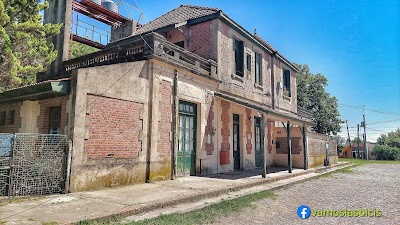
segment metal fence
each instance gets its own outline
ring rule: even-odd
[[[11,152],[13,144],[14,136],[13,134],[5,134],[1,133],[0,136],[0,196],[4,196],[8,195],[9,186],[10,178],[10,170]]]
[[[66,135],[33,134],[18,133],[14,135],[0,135],[0,152],[4,157],[4,169],[0,171],[5,178],[0,181],[5,183],[5,185],[1,184],[0,195],[18,196],[25,195],[40,195],[58,193],[64,192],[65,182],[66,160],[67,139]]]

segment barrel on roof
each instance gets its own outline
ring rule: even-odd
[[[95,3],[99,5],[101,5],[102,1],[100,0],[90,0],[90,1]]]
[[[117,3],[113,2],[115,1],[109,0],[102,0],[102,6],[107,9],[114,12],[118,13],[118,10]]]

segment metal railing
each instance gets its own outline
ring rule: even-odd
[[[163,36],[157,33],[151,33],[140,36],[136,36],[129,39],[129,40],[122,44],[107,48],[101,51],[97,52],[73,59],[63,62],[65,72],[70,72],[75,69],[105,65],[121,63],[146,59],[155,57],[161,59],[166,60],[197,74],[205,76],[209,76],[215,78],[217,77],[217,63],[210,59],[206,59],[167,41]]]
[[[90,40],[90,41],[98,43],[102,45],[107,45],[110,41],[111,36],[111,32],[93,25],[82,20],[78,19],[78,14],[71,25],[71,34]]]

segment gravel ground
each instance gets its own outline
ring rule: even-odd
[[[387,224],[400,225],[400,165],[387,165],[371,164],[358,167],[352,169],[353,173],[338,173],[331,176],[317,179],[294,185],[276,192],[278,196],[275,200],[271,199],[262,200],[255,202],[253,207],[225,218],[218,219],[214,224],[269,224],[273,225],[306,224],[336,224]],[[315,217],[311,216],[307,219],[303,220],[298,217],[296,212],[299,205],[307,205],[313,210],[325,209],[328,210],[341,210],[345,208],[356,210],[361,208],[378,209],[382,211],[382,217]]]

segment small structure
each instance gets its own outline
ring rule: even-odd
[[[337,163],[336,143],[328,136],[311,133],[312,117],[308,111],[297,106],[296,66],[256,34],[251,34],[219,9],[197,6],[183,5],[146,24],[132,36],[109,44],[104,50],[78,58],[63,61],[61,70],[56,73],[48,73],[52,79],[32,86],[0,93],[0,111],[15,117],[15,125],[7,124],[0,128],[0,132],[14,133],[23,129],[33,132],[46,133],[51,132],[65,134],[72,143],[69,188],[72,192],[168,179],[173,179],[178,176],[203,175],[258,168],[265,170],[274,166],[285,166],[290,174],[293,167],[306,169],[323,165],[324,160],[327,156],[331,164]],[[329,142],[328,157],[324,146]],[[58,107],[59,111],[53,111],[51,107]]]

